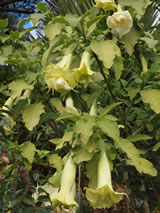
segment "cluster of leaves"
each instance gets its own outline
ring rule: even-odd
[[[78,194],[81,195],[80,185],[85,186],[88,181],[89,187],[95,189],[98,176],[97,165],[102,146],[108,158],[112,169],[113,179],[120,183],[125,180],[127,187],[131,189],[131,197],[135,198],[136,208],[142,211],[143,203],[154,193],[157,201],[149,202],[151,211],[158,205],[159,199],[156,188],[160,189],[159,182],[159,163],[160,133],[159,128],[160,98],[159,71],[160,66],[159,45],[158,36],[159,32],[158,28],[153,34],[144,31],[144,27],[142,23],[142,18],[149,3],[147,0],[132,1],[118,0],[120,4],[132,14],[133,24],[131,30],[120,38],[116,35],[112,34],[106,23],[106,18],[114,12],[93,7],[81,16],[75,15],[55,16],[41,2],[36,7],[43,13],[35,13],[18,23],[19,28],[27,20],[32,20],[33,26],[26,30],[11,32],[6,35],[7,21],[0,19],[0,96],[1,107],[0,122],[0,155],[1,159],[0,170],[0,206],[3,212],[49,212],[53,210],[52,203],[52,196],[60,185],[61,178],[67,157],[71,154],[73,161],[79,168],[79,174],[76,178],[78,184]],[[49,64],[58,64],[65,55],[72,54],[72,60],[70,66],[70,70],[78,69],[83,53],[87,50],[90,54],[90,69],[94,72],[94,76],[85,77],[73,90],[60,93],[54,89],[48,89],[45,74]],[[34,29],[43,30],[45,36],[31,42],[27,35]],[[72,104],[68,105],[68,98],[71,99]],[[127,171],[128,179],[124,178]],[[149,174],[144,175],[139,173]]]

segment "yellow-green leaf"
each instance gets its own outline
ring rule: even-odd
[[[43,112],[44,114],[44,105],[40,102],[41,103],[31,104],[29,105],[25,107],[25,108],[22,115],[23,119],[24,122],[27,129],[31,131],[39,122],[40,118],[40,116]]]
[[[27,159],[30,164],[32,164],[33,160],[34,160],[34,156],[36,151],[36,149],[35,145],[31,142],[27,141],[29,142],[24,142],[23,144],[19,146],[20,148],[21,155],[26,159]]]
[[[160,142],[159,142],[155,145],[154,146],[152,150],[153,151],[155,152],[156,151],[159,149],[160,149]]]
[[[145,90],[141,91],[141,94],[140,92],[143,102],[146,103],[150,104],[151,109],[155,111],[157,114],[160,113],[160,90],[156,89],[151,89],[149,90]]]
[[[94,152],[91,153],[89,152],[85,149],[80,146],[77,146],[73,148],[72,151],[72,158],[74,161],[74,162],[78,164],[82,162],[91,160],[91,159],[93,156]]]
[[[105,133],[115,141],[119,140],[119,133],[120,135],[119,129],[117,123],[111,120],[107,119],[104,117],[103,119],[99,120],[96,122],[98,127]]]
[[[143,15],[144,15],[146,9],[150,2],[150,0],[119,0],[119,3],[123,6],[128,6],[134,8],[137,13],[138,17],[142,16]]]
[[[122,139],[118,140],[120,141],[116,141],[115,145],[118,149],[119,148],[126,153],[129,159],[127,162],[130,165],[134,165],[139,172],[142,173],[148,174],[154,176],[158,175],[157,174],[157,170],[154,167],[152,163],[144,158],[143,158],[139,155],[143,152],[142,151],[137,149],[129,140],[120,138]]]
[[[132,54],[134,50],[134,47],[137,43],[140,37],[141,37],[141,33],[139,29],[137,29],[133,26],[129,33],[128,33],[125,35],[121,37],[122,44],[123,43],[124,43],[126,50],[127,51],[129,55],[133,55]]]
[[[51,139],[50,142],[54,144],[56,144],[56,150],[59,149],[61,149],[64,145],[65,142],[71,142],[73,134],[73,132],[65,132],[62,138]]]
[[[60,156],[57,155],[59,154],[53,154],[49,156],[48,159],[50,165],[54,168],[56,168],[57,171],[60,171],[62,168],[62,161]]]
[[[47,37],[51,40],[54,38],[55,38],[55,36],[59,34],[61,32],[62,26],[61,24],[57,23],[53,24],[50,24],[48,25],[43,29]]]
[[[12,81],[8,86],[9,90],[11,90],[11,97],[14,98],[21,96],[23,90],[29,89],[32,90],[33,88],[33,84],[30,85],[26,83],[23,79],[18,79],[20,80]]]
[[[121,57],[116,57],[113,64],[113,68],[116,80],[119,80],[121,76],[123,68],[123,58]]]
[[[92,41],[90,45],[90,46],[92,50],[98,57],[101,61],[103,61],[105,67],[110,69],[113,64],[113,60],[114,60],[116,56],[121,56],[120,50],[118,46],[111,40],[107,40],[103,41]]]
[[[94,120],[90,118],[91,119],[85,120],[87,119],[81,119],[76,122],[76,130],[75,128],[76,133],[80,134],[80,138],[82,142],[84,145],[87,144],[88,141],[90,137],[93,133],[93,128],[95,125],[95,124]]]

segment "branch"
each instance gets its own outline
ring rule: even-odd
[[[1,0],[0,5],[0,6],[4,6],[9,4],[19,2],[23,0]]]
[[[30,10],[20,10],[13,8],[0,8],[0,12],[9,12],[20,13],[31,14],[35,12],[36,11]]]

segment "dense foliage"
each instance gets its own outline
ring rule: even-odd
[[[160,98],[159,70],[160,66],[159,43],[159,27],[144,31],[143,16],[150,2],[146,0],[139,0],[134,2],[131,0],[107,1],[97,0],[95,5],[89,9],[81,16],[68,14],[64,16],[56,16],[41,2],[36,6],[42,13],[35,13],[18,23],[19,31],[11,31],[9,35],[7,29],[8,24],[7,20],[0,20],[0,100],[1,105],[0,118],[0,205],[2,212],[13,213],[44,212],[55,212],[59,213],[70,212],[155,212],[160,208],[160,177],[159,164],[160,132],[159,128]],[[30,40],[28,35],[34,28],[44,32],[44,36],[35,40]],[[33,26],[28,29],[21,29],[26,20],[32,20]]]

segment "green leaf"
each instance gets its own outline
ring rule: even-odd
[[[128,34],[122,36],[121,39],[122,43],[124,43],[126,50],[130,56],[131,56],[134,50],[134,46],[136,45],[138,41],[141,36],[141,33],[139,29],[137,29],[133,26],[129,33],[126,33]]]
[[[62,171],[58,171],[56,172],[55,173],[52,177],[51,176],[48,180],[49,184],[50,183],[55,187],[59,187],[62,173]]]
[[[37,9],[45,13],[46,11],[47,13],[48,9],[43,2],[39,2],[36,6]]]
[[[61,149],[64,145],[65,142],[71,142],[73,134],[73,132],[65,132],[63,136],[63,138],[59,138],[53,139],[50,140],[51,143],[56,144],[56,150],[59,149]]]
[[[58,23],[54,23],[56,24],[50,24],[46,26],[45,26],[43,30],[44,30],[46,36],[51,40],[55,38],[57,34],[58,35],[61,31],[62,29],[62,25]]]
[[[123,69],[123,58],[121,57],[117,57],[119,56],[115,57],[114,63],[113,64],[113,68],[116,80],[119,80],[121,76]]]
[[[16,32],[12,31],[10,33],[11,37],[13,40],[17,40],[18,39],[20,34],[19,31],[14,31]]]
[[[140,88],[129,87],[127,88],[126,89],[127,93],[128,91],[128,95],[130,98],[130,100],[133,100],[134,96],[135,98],[136,96],[140,91]]]
[[[69,24],[71,27],[76,27],[79,23],[81,19],[82,18],[77,15],[67,14],[66,16],[65,14],[65,19]]]
[[[40,19],[44,18],[45,15],[40,13],[34,13],[30,15],[30,17],[34,26],[36,26]]]
[[[91,41],[91,42],[90,46],[92,50],[98,57],[101,61],[103,61],[105,67],[110,69],[113,64],[113,62],[116,56],[120,56],[121,55],[119,47],[111,40],[106,40],[104,41]]]
[[[22,156],[29,161],[29,163],[33,164],[32,163],[34,159],[34,157],[36,150],[36,149],[35,145],[31,142],[27,141],[29,142],[25,142],[21,145],[19,145],[20,151]]]
[[[13,51],[13,46],[12,45],[9,45],[2,47],[2,50],[1,48],[3,56],[7,56],[11,55],[11,54]]]
[[[93,128],[95,125],[94,119],[91,119],[90,116],[88,120],[84,119],[81,119],[76,122],[75,132],[78,134],[80,134],[80,138],[82,142],[84,145],[87,144],[90,137],[93,133]]]
[[[99,15],[101,16],[97,16],[93,18],[86,23],[88,29],[94,24],[98,22],[104,18],[105,17],[107,16],[103,15]]]
[[[11,97],[14,98],[21,96],[21,95],[23,91],[24,90],[28,89],[32,90],[33,88],[33,84],[30,85],[26,83],[23,79],[19,79],[19,80],[12,81],[8,86],[9,90],[11,90]]]
[[[101,119],[105,116],[105,115],[109,113],[116,107],[122,103],[123,102],[117,102],[119,103],[115,103],[108,106],[104,108],[99,116],[96,116]]]
[[[151,109],[155,111],[157,114],[160,113],[160,90],[156,89],[152,89],[148,90],[144,90],[140,92],[143,102],[146,103],[150,104]]]
[[[119,3],[123,6],[128,6],[134,8],[137,13],[138,17],[143,16],[148,5],[149,5],[150,1],[151,0],[119,0]]]
[[[160,142],[159,142],[155,145],[154,146],[152,150],[153,151],[155,152],[156,151],[160,148]]]
[[[44,52],[42,59],[42,65],[44,68],[42,69],[45,69],[48,62],[48,59],[52,51],[56,49],[55,48],[63,43],[63,39],[61,36],[60,38],[58,37],[53,40],[55,41],[52,41],[52,43],[48,49]]]
[[[119,142],[119,136],[120,132],[119,134],[119,129],[117,123],[111,120],[109,120],[104,117],[102,120],[98,120],[96,123],[99,128],[111,138],[115,141],[117,141],[118,140]]]
[[[72,157],[74,161],[74,162],[78,164],[82,162],[91,160],[91,159],[93,156],[94,152],[91,153],[89,152],[85,149],[80,146],[74,146],[76,147],[72,148]]]
[[[60,115],[56,120],[58,121],[64,119],[73,120],[74,121],[79,120],[79,116],[74,114],[68,113],[64,113]]]
[[[134,142],[146,140],[149,140],[153,138],[149,136],[144,134],[140,134],[138,135],[132,135],[127,138],[129,141]]]
[[[64,109],[62,102],[60,99],[61,98],[51,98],[50,101],[51,105],[55,107],[58,112],[62,112]]]
[[[25,107],[23,114],[22,113],[23,120],[27,129],[31,131],[39,122],[40,118],[40,115],[45,112],[44,109],[44,105],[40,102],[41,103],[31,104]]]
[[[0,30],[4,30],[8,25],[8,20],[6,19],[0,19]]]
[[[98,177],[97,173],[98,174],[97,168],[98,168],[99,155],[96,153],[92,159],[88,162],[86,164],[86,168],[87,172],[86,174],[89,179],[88,187],[91,188],[96,189],[97,185]]]
[[[50,165],[54,168],[56,168],[57,172],[58,171],[62,169],[62,162],[61,157],[56,154],[51,154],[53,155],[48,156],[48,160]]]
[[[116,141],[115,145],[118,149],[119,148],[126,153],[129,159],[127,162],[130,165],[134,165],[139,172],[142,173],[142,172],[146,174],[153,175],[151,176],[156,176],[157,174],[157,170],[156,170],[151,162],[141,157],[140,158],[140,153],[141,155],[142,151],[137,149],[129,140],[120,138],[122,139],[118,140],[120,141]]]
[[[150,48],[154,50],[156,50],[156,48],[155,47],[158,42],[158,40],[154,40],[154,38],[142,37],[141,36],[141,40],[144,41],[145,41],[145,42],[148,46]]]

